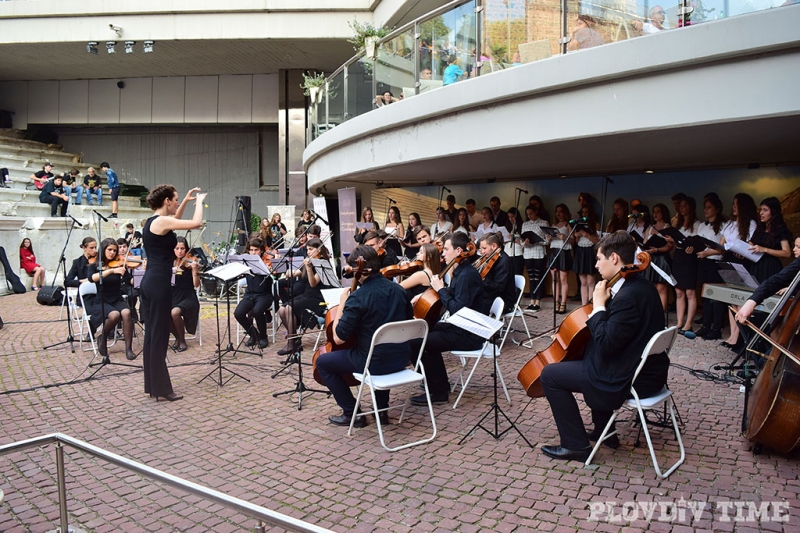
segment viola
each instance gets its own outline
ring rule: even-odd
[[[419,298],[414,305],[413,311],[415,318],[425,319],[432,328],[440,318],[442,314],[443,305],[437,292],[429,287]],[[451,260],[438,276],[442,279],[454,266],[475,255],[477,249],[471,241],[463,252]]]
[[[416,260],[412,261],[408,261],[395,265],[388,266],[381,269],[381,274],[386,278],[392,278],[396,276],[407,276],[416,272],[423,268],[423,262],[420,260]]]
[[[338,305],[329,308],[325,317],[325,323],[326,343],[320,347],[314,354],[312,359],[313,377],[320,385],[325,385],[317,369],[316,364],[318,357],[323,354],[334,351],[355,347],[357,340],[355,337],[349,339],[343,344],[338,344],[335,342],[333,325],[337,311]],[[354,273],[350,293],[354,292],[357,288],[358,282],[365,271],[365,261],[363,257],[359,257],[356,262],[357,267]],[[349,386],[359,386],[360,382],[355,379],[351,373],[343,376]]]
[[[570,312],[561,323],[550,345],[538,353],[522,367],[517,377],[529,397],[534,398],[543,397],[544,393],[540,379],[543,368],[549,364],[565,361],[582,360],[591,337],[587,323],[589,315],[593,309],[593,304],[589,303]],[[607,286],[611,287],[622,277],[646,270],[650,263],[650,256],[645,252],[640,252],[636,257],[640,264],[625,265],[609,280]]]

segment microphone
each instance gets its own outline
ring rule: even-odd
[[[448,188],[446,186],[442,185],[442,188],[445,190],[449,193],[453,192]]]
[[[388,197],[387,196],[387,200],[391,203],[396,204],[398,203],[394,200]]]
[[[520,188],[516,188],[516,190],[521,192],[527,195],[528,193],[529,195],[529,191],[528,190],[524,190]]]
[[[311,214],[315,217],[320,220],[324,223],[329,226],[329,225],[328,221],[317,213],[315,211],[311,210]]]
[[[68,214],[69,218],[72,219],[73,223],[77,225],[82,228],[83,226],[83,224],[77,221],[73,216]]]
[[[576,219],[570,220],[569,219],[568,224],[573,225],[577,223],[583,223],[587,222],[587,217],[581,217]]]
[[[628,218],[635,219],[640,218],[644,216],[642,213],[637,213],[639,214],[630,214],[629,213]]]
[[[109,221],[108,218],[107,218],[100,213],[95,210],[93,210],[91,211],[104,221],[107,222]]]

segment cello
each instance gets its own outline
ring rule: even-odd
[[[517,377],[529,397],[534,398],[544,397],[544,392],[540,380],[542,371],[546,365],[559,362],[579,360],[583,359],[585,352],[592,335],[587,325],[588,318],[594,306],[591,302],[570,312],[561,323],[550,345],[538,353],[522,367]],[[650,263],[650,255],[645,252],[639,252],[636,257],[640,264],[625,265],[608,281],[607,286],[612,287],[622,277],[646,270]]]
[[[800,353],[800,340],[796,334],[800,325],[800,298],[790,299],[800,285],[800,274],[798,274],[768,317],[760,330],[747,319],[746,324],[756,332],[756,336],[748,343],[747,350],[758,354],[753,348],[758,338],[762,338],[771,345],[771,349],[752,387],[746,386],[744,418],[742,424],[742,434],[749,440],[759,445],[763,444],[783,453],[789,453],[796,449],[800,443],[800,360],[795,354]]]
[[[325,316],[325,327],[326,341],[324,345],[320,346],[314,354],[312,359],[313,377],[320,385],[325,385],[317,369],[316,363],[319,356],[326,353],[338,350],[348,349],[354,347],[357,341],[356,337],[349,339],[342,344],[335,344],[333,324],[335,321],[338,305],[329,308]],[[356,261],[358,266],[354,272],[350,293],[352,294],[356,289],[361,276],[364,272],[365,261],[363,257],[359,257]],[[346,374],[345,381],[351,386],[359,386],[360,382],[355,379],[352,374]]]

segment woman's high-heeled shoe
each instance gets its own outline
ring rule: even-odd
[[[173,392],[165,396],[157,397],[156,398],[157,402],[163,401],[167,401],[171,402],[176,401],[183,399],[183,395],[178,393]]]
[[[277,351],[277,355],[288,355],[293,353],[299,350],[302,346],[302,340],[298,338],[289,340],[285,346],[281,349]]]

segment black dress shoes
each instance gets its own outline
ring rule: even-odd
[[[615,434],[605,439],[602,443],[609,448],[616,449],[620,446],[620,442],[618,436]],[[597,441],[602,432],[596,429],[590,432],[587,432],[587,436],[590,441]]]
[[[434,405],[446,404],[449,403],[449,394],[431,394],[431,403]],[[411,397],[409,402],[413,405],[418,406],[427,406],[427,399],[425,393],[420,395]]]
[[[588,458],[592,449],[591,445],[581,450],[570,450],[561,446],[550,446],[546,445],[542,447],[543,453],[551,458],[563,460],[575,460],[585,462]]]
[[[329,421],[333,424],[339,426],[344,426],[349,427],[351,419],[351,415],[343,414],[339,416],[329,416]],[[365,416],[361,415],[355,419],[353,427],[358,428],[364,428],[367,424],[367,420]]]

